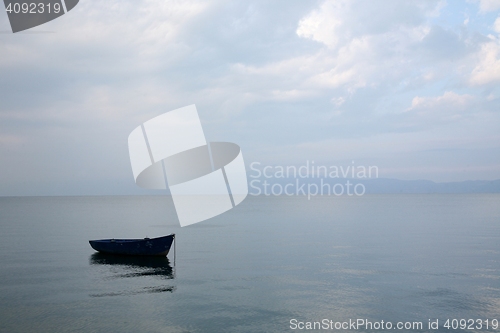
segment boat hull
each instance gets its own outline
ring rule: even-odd
[[[150,256],[166,256],[168,253],[175,238],[175,234],[156,238],[132,239],[114,239],[92,240],[89,241],[91,247],[95,250],[103,253],[125,255]]]

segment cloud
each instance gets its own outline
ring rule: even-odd
[[[323,2],[319,7],[300,20],[296,31],[298,36],[311,39],[324,44],[331,48],[343,45],[350,40],[362,37],[394,32],[400,29],[407,30],[421,25],[426,22],[428,16],[435,16],[442,6],[443,2],[427,1],[414,2],[410,1],[388,1],[381,3],[366,1],[335,1],[329,0]]]
[[[37,29],[54,33],[2,35],[0,45],[0,153],[9,163],[0,165],[0,184],[10,183],[4,194],[17,185],[10,180],[24,180],[24,189],[39,186],[41,193],[48,183],[63,188],[70,182],[78,194],[78,185],[92,183],[93,179],[111,179],[101,187],[115,188],[117,183],[130,184],[132,193],[135,189],[129,168],[126,138],[131,130],[144,121],[164,112],[193,103],[197,104],[208,140],[234,141],[241,145],[248,161],[267,158],[297,161],[335,155],[337,148],[345,156],[377,156],[377,146],[370,143],[373,138],[389,135],[391,139],[378,141],[381,146],[396,141],[410,152],[433,144],[437,147],[458,136],[473,149],[479,149],[498,130],[500,91],[497,87],[499,48],[495,31],[497,15],[479,13],[480,2],[472,4],[469,24],[463,25],[465,4],[452,2],[390,0],[383,3],[371,1],[322,1],[318,2],[256,1],[249,3],[220,0],[206,1],[113,0],[105,1],[88,0],[81,3],[68,14]],[[393,154],[380,151],[387,163],[400,163]],[[440,132],[440,140],[431,140],[427,137],[433,131]],[[35,168],[38,174],[27,177],[29,166]],[[477,31],[478,20],[490,31]],[[355,140],[348,150],[338,145]],[[310,145],[319,149],[298,149]]]
[[[406,111],[419,110],[428,110],[445,109],[462,110],[473,100],[473,96],[467,94],[461,95],[451,91],[446,91],[443,95],[435,97],[421,97],[417,96],[412,99],[411,107]]]
[[[308,38],[324,44],[330,47],[336,46],[340,38],[340,32],[339,31],[342,24],[342,21],[339,16],[341,9],[346,6],[346,3],[342,1],[336,2],[324,2],[319,10],[314,11],[300,21],[296,32],[299,37]]]
[[[452,91],[447,91],[442,95],[435,97],[423,97],[417,96],[412,99],[411,105],[402,115],[401,120],[396,122],[397,126],[401,126],[409,128],[429,128],[463,120],[463,118],[474,116],[474,104],[475,97],[468,94],[458,94]]]
[[[498,33],[499,35],[500,33],[500,15],[495,21],[493,27],[494,27],[494,31]]]
[[[450,61],[459,62],[478,50],[480,41],[466,34],[462,35],[452,29],[431,24],[431,18],[438,16],[445,6],[444,2],[412,2],[398,1],[392,2],[381,11],[380,4],[372,2],[340,1],[325,1],[317,8],[300,20],[296,32],[299,37],[312,40],[320,43],[325,47],[316,53],[314,61],[315,66],[309,66],[310,74],[306,82],[327,89],[344,88],[350,93],[360,88],[381,85],[393,85],[405,81],[411,84],[430,80],[432,73],[438,71],[454,75],[456,70]],[[280,68],[278,64],[275,69]]]
[[[472,71],[470,76],[470,80],[471,84],[476,85],[482,85],[496,82],[500,81],[500,41],[496,39],[488,43],[483,44],[480,50],[477,55],[478,59],[477,63]]]
[[[479,5],[481,13],[482,12],[486,12],[495,11],[499,9],[500,9],[500,0],[479,0]]]

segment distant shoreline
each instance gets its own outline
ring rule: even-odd
[[[356,184],[363,184],[366,189],[366,194],[465,194],[482,193],[486,194],[493,193],[500,193],[500,179],[496,180],[472,180],[456,182],[447,182],[439,183],[428,180],[404,180],[384,178],[364,179],[334,178],[323,179],[319,178],[300,179],[307,184],[316,184],[321,187],[321,181],[325,184],[335,184],[349,181]],[[77,193],[29,194],[14,194],[10,195],[6,194],[0,195],[0,198],[27,197],[81,197],[110,196],[171,196],[168,191],[140,190],[143,193],[138,193],[131,190],[126,193]],[[280,184],[284,185],[297,179],[280,178],[282,179],[266,179],[273,184]]]

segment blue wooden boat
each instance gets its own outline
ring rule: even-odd
[[[125,255],[156,256],[166,256],[168,253],[175,238],[175,234],[156,238],[132,239],[114,239],[92,240],[89,241],[91,247],[95,250],[103,253]]]

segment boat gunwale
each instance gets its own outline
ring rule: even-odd
[[[89,240],[89,242],[93,242],[110,243],[110,242],[117,243],[135,242],[146,241],[151,241],[162,240],[162,239],[171,237],[175,238],[175,234],[171,234],[169,235],[153,238],[131,239],[107,239],[93,240]]]

